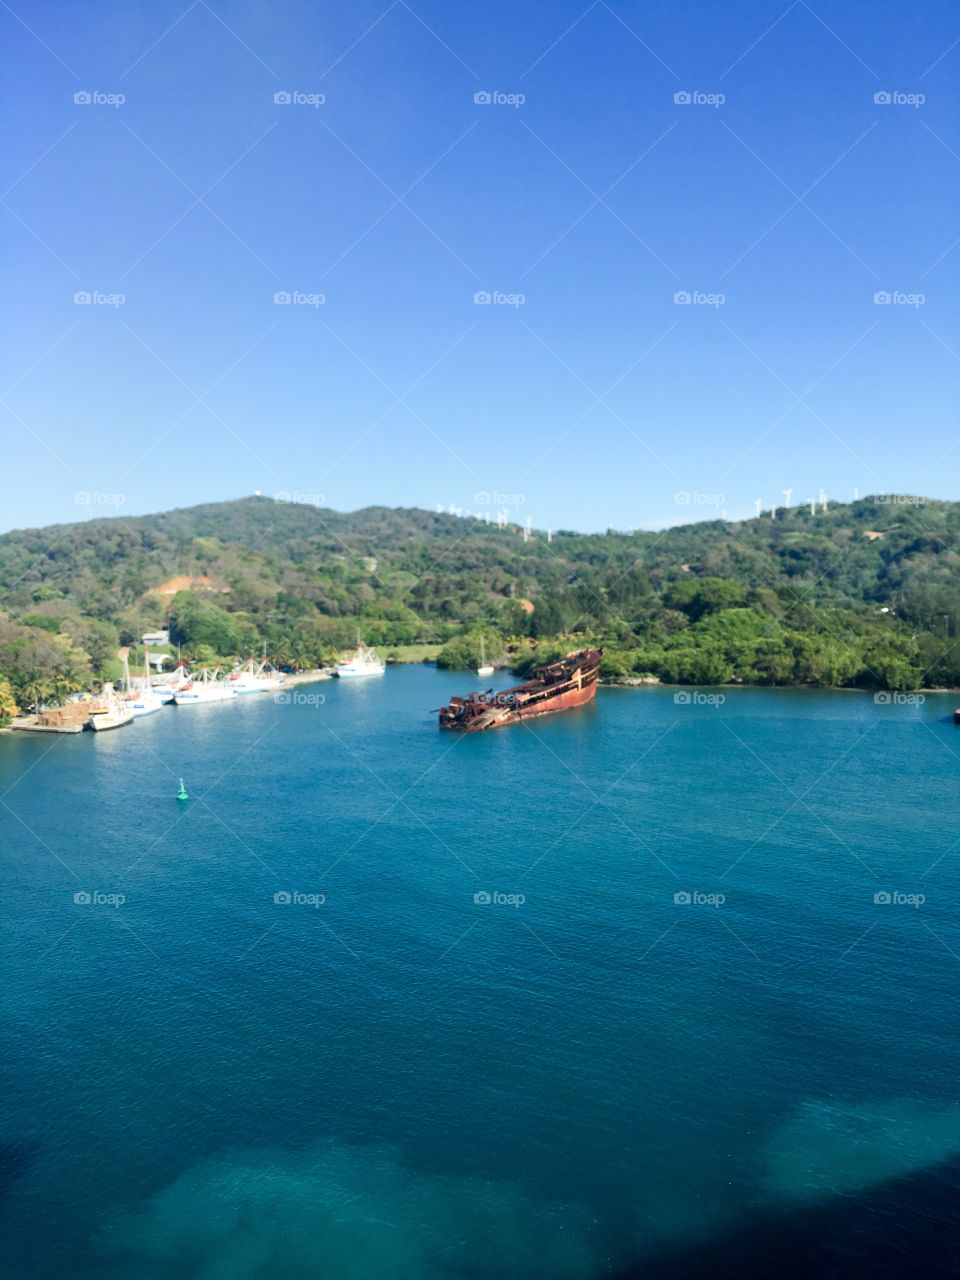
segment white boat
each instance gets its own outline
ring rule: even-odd
[[[384,675],[385,665],[377,656],[374,650],[366,647],[362,643],[358,643],[357,649],[352,657],[338,663],[335,668],[335,674],[341,678],[353,678]]]
[[[148,669],[141,683],[135,685],[130,678],[127,652],[124,650],[123,663],[123,686],[125,690],[122,701],[125,708],[133,713],[135,719],[158,712],[165,700],[154,692],[150,685]]]
[[[265,660],[261,665],[257,675],[258,680],[269,690],[273,690],[282,687],[286,681],[286,677],[284,673],[278,670],[270,663]]]
[[[229,681],[216,679],[216,671],[212,679],[208,669],[204,668],[200,677],[193,679],[175,693],[174,700],[176,706],[205,704],[217,702],[232,701],[236,695]]]
[[[188,687],[193,678],[184,661],[179,660],[173,673],[151,681],[151,689],[165,702],[174,702],[176,693]]]
[[[480,664],[477,669],[476,674],[481,677],[488,677],[494,674],[494,669],[493,665],[487,663],[485,659],[484,637],[480,636]]]
[[[99,732],[122,727],[133,722],[135,718],[133,711],[125,707],[122,700],[118,698],[112,686],[107,685],[104,689],[103,696],[92,708],[87,724],[90,729]]]
[[[268,686],[264,683],[259,682],[256,678],[244,671],[236,675],[231,675],[230,682],[234,694],[238,696],[265,692]]]
[[[284,682],[284,676],[266,663],[266,659],[256,668],[252,657],[246,666],[232,673],[229,679],[236,694],[240,695],[270,691],[281,687]]]
[[[89,728],[98,732],[118,728],[134,722],[135,716],[133,712],[122,707],[116,708],[94,708],[87,722]]]
[[[123,704],[137,718],[152,714],[160,710],[166,700],[149,690],[141,690],[132,692],[124,697]]]

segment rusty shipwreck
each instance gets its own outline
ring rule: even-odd
[[[585,704],[595,695],[602,650],[585,649],[570,653],[560,660],[537,668],[529,680],[505,690],[469,693],[466,697],[453,697],[448,705],[439,709],[439,727],[469,732],[474,732],[519,722],[542,715],[565,710]]]

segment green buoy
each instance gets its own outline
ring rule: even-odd
[[[177,799],[180,801],[185,801],[189,799],[188,794],[185,788],[183,779],[180,777],[179,784],[179,789],[177,795]]]

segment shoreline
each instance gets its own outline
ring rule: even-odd
[[[316,668],[308,671],[283,673],[283,687],[315,682],[333,678],[333,668]]]
[[[616,677],[599,679],[598,684],[606,688],[665,688],[678,690],[704,688],[727,690],[785,690],[875,695],[879,693],[887,694],[892,697],[937,694],[953,694],[960,697],[960,687],[923,687],[907,690],[873,689],[863,687],[802,684],[763,684],[743,682],[712,685],[705,683],[701,685],[672,683],[649,677]]]
[[[911,690],[875,690],[845,686],[825,686],[794,684],[788,685],[753,684],[747,683],[712,685],[671,684],[654,677],[636,677],[599,678],[598,687],[617,689],[661,688],[681,691],[685,690],[714,689],[723,691],[754,690],[857,694],[875,697],[879,694],[886,694],[890,700],[920,696],[953,694],[960,698],[960,688],[942,687],[927,687]],[[284,673],[284,686],[291,687],[319,682],[335,678],[333,668],[318,668],[302,672]],[[23,731],[24,722],[35,721],[35,713],[17,717],[8,725],[0,726],[0,735]],[[414,661],[394,662],[387,666],[432,666],[437,670],[435,662]],[[34,730],[30,731],[63,734],[62,729]]]

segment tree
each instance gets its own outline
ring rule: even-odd
[[[715,685],[727,683],[733,678],[734,672],[733,668],[719,649],[705,649],[686,651],[678,670],[678,678],[680,683]]]
[[[170,638],[173,643],[187,646],[208,645],[219,655],[236,655],[244,649],[243,631],[231,615],[214,603],[191,592],[184,591],[177,593],[171,606],[169,621]]]
[[[91,667],[94,673],[100,675],[107,663],[116,658],[120,641],[118,628],[111,623],[100,619],[85,619],[84,624],[80,631],[80,642],[89,656]]]
[[[442,648],[436,659],[437,666],[442,669],[476,669],[480,664],[480,632],[471,632],[452,639]],[[501,637],[495,633],[483,632],[484,656],[489,661],[496,661],[502,656],[504,649]]]
[[[632,667],[629,654],[625,652],[605,652],[600,667],[600,675],[607,678],[627,676],[631,671]]]
[[[865,660],[865,668],[862,674],[862,682],[870,686],[896,690],[905,690],[916,689],[922,682],[923,674],[920,667],[901,654],[882,653],[875,655],[868,651]]]
[[[838,687],[850,683],[861,666],[860,654],[850,646],[830,636],[801,635],[796,638],[796,677],[801,683]]]
[[[758,643],[753,660],[752,679],[758,684],[781,685],[789,683],[794,678],[795,662],[793,653],[782,638],[762,640]]]
[[[729,579],[705,577],[680,580],[670,587],[665,597],[669,606],[684,612],[694,621],[716,611],[737,607],[746,602],[747,589],[742,583]]]
[[[535,609],[530,619],[530,634],[535,637],[540,638],[553,636],[565,631],[565,621],[559,605],[555,597],[549,596],[537,602]]]
[[[47,678],[34,675],[26,680],[22,686],[21,696],[26,703],[32,707],[34,712],[40,712],[47,701],[52,700],[54,689],[53,681]]]
[[[11,683],[7,677],[0,676],[0,725],[6,725],[10,723],[11,718],[19,714],[20,709],[17,703]]]

